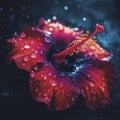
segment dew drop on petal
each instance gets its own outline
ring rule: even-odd
[[[70,105],[68,104],[66,104],[66,107],[70,107]]]
[[[36,53],[34,54],[38,54],[38,51],[37,50],[33,51]]]
[[[36,87],[35,92],[38,92],[40,90],[37,88]]]
[[[19,38],[19,41],[22,41],[22,38]]]
[[[54,81],[51,83],[53,87],[57,85],[56,84]]]
[[[95,47],[93,46],[89,47],[93,50],[95,50]]]
[[[36,28],[32,27],[32,31],[36,30],[34,29]]]
[[[47,78],[45,75],[43,79],[46,80]]]
[[[111,56],[105,57],[101,60],[105,61],[110,61],[111,57],[112,59],[112,54]]]
[[[46,43],[51,43],[52,41],[52,37],[48,34],[46,32],[44,39]]]
[[[93,82],[90,82],[90,86],[93,87],[95,86]]]
[[[51,22],[51,19],[47,19],[47,22]]]
[[[44,77],[43,73],[41,76],[42,77]]]
[[[16,46],[19,44],[15,43],[15,47]]]
[[[25,64],[25,63],[23,63],[22,65],[24,68]]]
[[[38,66],[35,66],[34,69],[36,71],[38,71]]]
[[[70,100],[75,101],[75,99],[73,98]]]
[[[101,87],[101,89],[104,93],[105,90],[104,87]]]
[[[40,54],[43,55],[43,50],[42,51],[41,49]]]
[[[31,71],[30,76],[33,78],[35,75],[34,71]]]
[[[58,18],[55,16],[52,17],[54,21],[55,20]]]
[[[26,56],[23,58],[24,62],[28,62],[29,58]]]
[[[47,66],[49,65],[48,62],[44,62],[44,66],[48,67]]]
[[[20,36],[20,37],[25,38],[26,36],[25,32],[24,34],[23,32]]]
[[[29,45],[25,45],[24,48],[26,49],[30,49],[30,46]]]
[[[46,93],[42,95],[45,97],[49,95]]]
[[[37,58],[37,55],[36,54],[32,54],[31,57],[32,58]]]
[[[48,73],[49,76],[51,76],[51,73]]]

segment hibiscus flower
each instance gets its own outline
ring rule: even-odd
[[[30,27],[26,28],[18,35],[7,41],[12,46],[9,55],[9,60],[10,62],[14,61],[18,67],[18,68],[26,70],[30,73],[30,90],[31,94],[36,101],[45,103],[48,107],[49,110],[62,110],[67,109],[74,105],[79,96],[82,95],[84,99],[84,105],[91,110],[95,110],[105,108],[111,101],[110,95],[110,91],[112,90],[115,79],[115,74],[114,70],[113,65],[109,62],[112,57],[112,54],[103,49],[94,39],[94,37],[98,32],[102,32],[104,29],[103,25],[96,24],[96,31],[92,34],[90,36],[88,31],[85,35],[82,30],[75,30],[72,28],[66,26],[57,21],[52,21],[48,22],[43,19],[41,19],[36,27]]]

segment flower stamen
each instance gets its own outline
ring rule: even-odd
[[[56,63],[61,64],[61,63],[65,63],[65,56],[69,54],[70,55],[72,55],[74,53],[72,52],[79,53],[79,49],[77,52],[75,52],[77,48],[78,48],[84,44],[85,42],[94,37],[97,33],[105,31],[104,30],[104,26],[100,25],[101,24],[96,24],[96,28],[94,32],[90,35],[88,37],[88,34],[82,34],[82,36],[81,37],[77,37],[81,40],[76,40],[71,43],[66,49],[58,53],[54,54],[54,58]]]

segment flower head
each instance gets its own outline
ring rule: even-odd
[[[12,45],[12,49],[9,55],[10,61],[14,61],[18,67],[27,71],[30,73],[30,91],[33,97],[38,101],[47,104],[49,110],[61,110],[66,109],[72,106],[76,101],[81,94],[84,98],[84,102],[87,107],[92,110],[95,110],[99,108],[103,108],[111,102],[110,96],[110,92],[112,89],[115,78],[114,68],[110,62],[109,62],[112,56],[112,54],[103,49],[93,38],[98,32],[102,32],[105,28],[101,25],[97,24],[95,32],[89,36],[89,33],[83,34],[81,30],[76,31],[72,28],[70,28],[62,24],[57,21],[48,22],[42,19],[41,19],[39,23],[36,27],[26,28],[17,36],[7,41]]]

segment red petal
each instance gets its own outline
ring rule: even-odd
[[[82,32],[82,30],[80,31],[76,31],[72,28],[66,26],[56,21],[54,22],[48,22],[42,19],[41,19],[39,23],[39,27],[44,30],[47,31],[49,31],[50,32],[57,43],[59,43],[59,41],[63,42],[63,43],[68,45],[71,41],[75,39],[75,37],[79,37]],[[84,45],[80,46],[79,50],[80,52],[80,54],[79,55],[88,59],[88,58],[97,59],[108,61],[112,58],[112,54],[103,49],[100,45],[93,40],[88,40]]]
[[[86,58],[87,59],[97,59],[105,61],[109,61],[112,57],[112,54],[108,52],[104,49],[96,42],[93,40],[88,40],[85,44],[80,47],[80,50],[79,48],[80,54],[79,55]]]
[[[57,21],[48,22],[42,19],[41,19],[39,23],[40,30],[41,29],[45,30],[43,31],[48,31],[52,33],[53,38],[58,42],[61,41],[59,42],[63,42],[69,44],[73,38],[74,36],[79,35],[82,33],[82,30],[76,31],[72,28],[66,26],[62,24]]]
[[[30,71],[31,67],[33,67],[36,63],[40,62],[44,62],[46,59],[45,55],[48,50],[50,46],[50,44],[45,42],[44,39],[45,41],[45,37],[43,33],[44,32],[38,31],[34,28],[27,28],[25,29],[24,29],[23,33],[22,33],[15,38],[8,40],[9,43],[12,44],[12,50],[9,55],[10,57],[10,61],[12,61],[12,60],[16,62],[17,66],[22,69],[24,69],[28,71]]]
[[[79,85],[81,90],[82,95],[84,96],[85,104],[88,108],[92,110],[96,110],[98,108],[103,108],[107,106],[111,101],[110,96],[110,92],[112,88],[114,85],[115,75],[113,67],[109,62],[99,61],[91,61],[93,62],[88,61],[87,63],[82,66],[84,66],[81,73],[77,79]]]
[[[68,77],[60,77],[59,73],[55,70],[55,68],[50,65],[45,64],[42,68],[37,70],[38,71],[31,71],[30,89],[30,90],[32,94],[35,99],[36,100],[40,102],[46,103],[48,105],[48,109],[53,110],[61,110],[69,108],[70,106],[74,104],[78,96],[78,93],[71,81]]]

